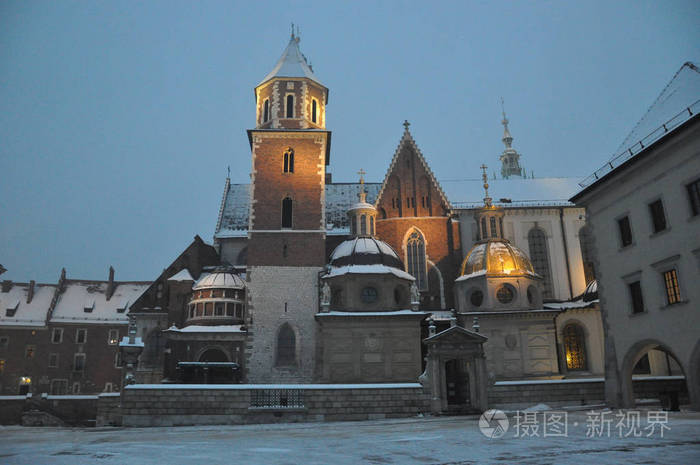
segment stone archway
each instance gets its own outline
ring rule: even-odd
[[[199,362],[229,362],[229,359],[225,352],[218,348],[207,348],[199,357]]]

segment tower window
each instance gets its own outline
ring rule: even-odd
[[[292,228],[292,215],[293,203],[291,197],[285,197],[282,202],[282,223],[281,228]]]
[[[530,230],[528,234],[528,242],[531,260],[536,273],[543,277],[543,297],[551,298],[553,294],[547,244],[545,232],[541,229],[536,227]]]
[[[496,218],[494,217],[490,217],[490,223],[491,233],[491,237],[496,237],[498,236],[496,222]]]
[[[317,123],[317,101],[314,99],[312,99],[312,102],[311,107],[312,105],[311,112],[311,119],[313,123]]]
[[[416,284],[419,290],[427,290],[426,268],[425,243],[423,236],[417,231],[413,231],[409,237],[406,244],[407,256],[407,265],[409,273],[416,278]]]
[[[277,338],[277,346],[276,361],[278,366],[288,366],[296,364],[296,336],[292,328],[288,323],[284,323],[280,328]]]
[[[286,118],[293,118],[294,116],[294,96],[290,94],[286,96]]]
[[[367,234],[366,215],[361,215],[360,218],[360,235],[365,235]]]
[[[374,217],[372,216],[370,216],[370,235],[374,235],[375,234],[374,229],[375,225],[374,224]]]
[[[288,173],[294,173],[294,151],[292,148],[288,148],[285,152],[283,156],[283,172]]]
[[[263,122],[265,122],[269,121],[270,117],[270,104],[269,99],[265,99],[263,106]]]

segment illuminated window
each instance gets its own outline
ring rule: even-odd
[[[51,353],[49,357],[48,367],[51,368],[56,368],[58,367],[59,355],[58,353]]]
[[[426,275],[425,241],[420,232],[414,230],[407,239],[406,247],[407,255],[407,267],[410,274],[416,278],[416,284],[419,290],[427,290],[428,286]]]
[[[687,190],[691,209],[692,215],[696,216],[700,214],[700,179],[698,179],[685,186]]]
[[[288,148],[284,153],[283,158],[283,172],[288,173],[294,173],[294,151],[292,148]]]
[[[292,328],[288,323],[284,323],[280,328],[277,339],[276,364],[279,366],[287,366],[296,364],[296,336]]]
[[[648,204],[652,220],[653,230],[656,233],[665,230],[667,227],[664,209],[661,199],[660,199]]]
[[[119,333],[118,329],[111,329],[109,330],[108,339],[108,344],[111,345],[116,345],[119,341]]]
[[[6,361],[4,359],[0,359],[0,375],[4,373]]]
[[[628,246],[632,244],[632,235],[629,217],[626,216],[617,220],[620,237],[620,242],[622,247]]]
[[[282,200],[282,215],[281,228],[292,228],[293,208],[293,203],[291,198],[287,197]]]
[[[530,230],[528,234],[528,243],[530,252],[530,256],[535,272],[543,277],[543,298],[551,298],[553,295],[551,279],[550,265],[545,232],[541,229],[536,227]]]
[[[76,330],[76,334],[75,343],[78,344],[84,344],[86,341],[87,333],[87,329],[78,329]]]
[[[63,328],[54,328],[52,329],[51,342],[54,344],[58,344],[62,342],[63,336]]]
[[[680,292],[679,287],[677,273],[675,269],[673,269],[663,272],[663,276],[666,293],[666,300],[668,305],[676,304],[681,302]]]
[[[578,325],[574,324],[570,324],[565,327],[563,332],[566,357],[567,369],[573,371],[586,369],[585,342],[583,329]]]
[[[286,96],[286,118],[293,118],[294,116],[294,96],[290,94]]]

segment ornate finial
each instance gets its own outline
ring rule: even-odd
[[[359,200],[362,203],[366,203],[366,195],[367,195],[364,189],[364,176],[366,173],[362,168],[356,173],[361,176],[359,181],[360,185]]]
[[[406,119],[403,124],[403,127],[404,125],[406,131],[408,131],[410,124]]]
[[[361,168],[357,173],[359,176],[360,174],[360,184],[364,184],[364,180],[363,176],[367,173]]]
[[[491,200],[493,200],[489,197],[488,190],[489,186],[488,182],[487,167],[485,164],[482,164],[480,168],[482,169],[482,172],[483,186],[485,190],[485,195],[484,199],[485,205],[488,208],[492,207],[491,206]]]

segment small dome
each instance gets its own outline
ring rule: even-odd
[[[383,265],[404,270],[403,264],[395,251],[387,244],[379,240],[372,237],[356,237],[345,241],[338,245],[330,256],[330,265],[333,267],[340,267],[356,265]]]
[[[461,267],[461,276],[468,275],[480,272],[484,272],[490,275],[511,275],[526,274],[535,275],[534,269],[528,257],[523,251],[511,244],[508,240],[502,239],[491,239],[476,243],[468,253]]]
[[[245,289],[245,283],[241,278],[241,277],[231,272],[225,271],[215,271],[202,277],[197,281],[193,287],[193,290],[198,290],[215,288],[220,289]]]

